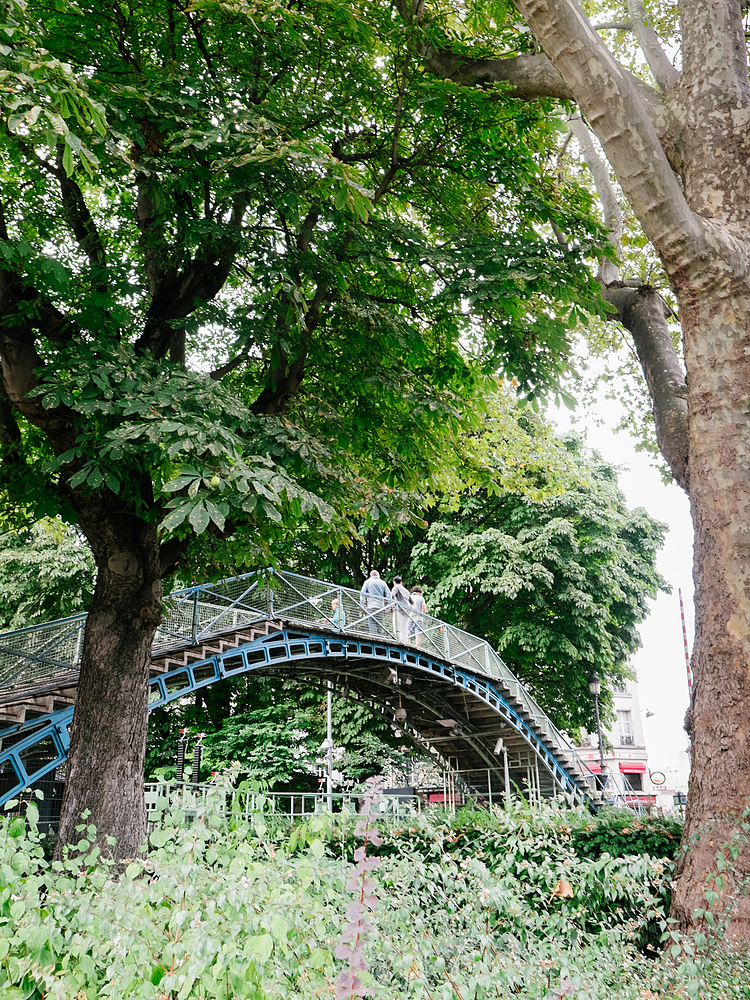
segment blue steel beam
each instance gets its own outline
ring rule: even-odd
[[[491,679],[471,673],[411,647],[404,648],[393,642],[349,637],[339,639],[321,632],[287,628],[197,662],[176,667],[149,681],[149,711],[185,696],[208,685],[252,671],[313,660],[379,661],[392,666],[402,665],[430,677],[448,682],[480,699],[517,731],[563,790],[593,806],[579,779],[572,775]],[[14,787],[0,795],[0,805],[66,760],[69,741],[68,729],[73,717],[73,707],[52,714],[41,721],[37,719],[0,731],[0,739],[30,729],[29,736],[0,752],[0,778],[12,766],[17,777]],[[50,736],[57,754],[54,760],[47,761],[30,772],[24,764],[24,753]]]

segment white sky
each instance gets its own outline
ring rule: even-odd
[[[692,530],[688,499],[677,485],[665,486],[647,455],[635,451],[633,439],[625,432],[613,433],[621,412],[620,403],[599,399],[597,406],[598,416],[605,422],[601,427],[589,422],[586,431],[586,441],[608,461],[628,468],[620,472],[618,482],[630,508],[644,507],[650,515],[669,525],[669,532],[657,561],[657,568],[674,589],[671,595],[660,594],[651,604],[651,613],[640,629],[643,647],[632,658],[637,674],[640,705],[643,713],[645,737],[651,770],[663,770],[678,766],[677,753],[687,748],[688,739],[683,727],[684,714],[688,706],[688,694],[678,592],[682,588],[689,648],[692,652],[693,627]],[[560,410],[549,413],[561,430],[571,425],[567,411]],[[653,718],[645,719],[646,709],[654,713]],[[579,422],[575,429],[580,432],[583,426]]]

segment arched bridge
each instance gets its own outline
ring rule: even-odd
[[[466,792],[492,803],[515,787],[529,797],[549,797],[562,792],[590,805],[597,801],[596,777],[487,642],[428,615],[419,616],[405,606],[364,607],[360,592],[291,573],[270,570],[177,591],[170,596],[152,650],[149,709],[185,697],[199,688],[252,671],[331,682],[336,690],[379,711],[452,774]],[[0,804],[65,764],[86,616],[81,615],[0,635]]]

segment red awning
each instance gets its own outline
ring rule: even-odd
[[[646,773],[646,764],[642,762],[629,761],[619,763],[621,773]]]
[[[601,765],[590,761],[586,762],[589,769],[595,774],[601,773]]]

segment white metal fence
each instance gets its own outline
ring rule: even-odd
[[[345,793],[309,792],[261,792],[238,789],[228,789],[212,784],[193,784],[188,782],[156,783],[145,784],[147,818],[151,828],[161,823],[165,815],[177,813],[185,823],[204,818],[214,820],[243,820],[249,823],[254,816],[262,815],[282,818],[299,819],[328,813],[335,815],[356,815],[366,791]],[[381,818],[402,818],[419,814],[422,804],[419,796],[399,793],[382,795],[374,804],[371,815]]]

